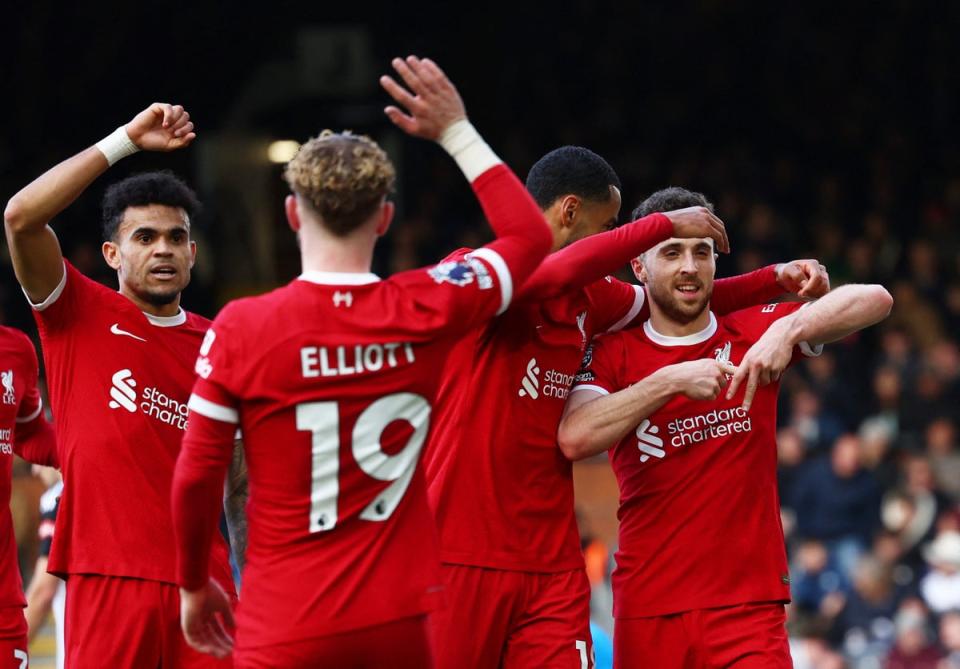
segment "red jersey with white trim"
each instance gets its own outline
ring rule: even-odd
[[[775,430],[778,382],[759,388],[749,413],[741,409],[743,391],[729,401],[723,393],[714,401],[696,401],[679,394],[641,424],[608,453],[620,487],[619,544],[613,581],[615,617],[623,618],[646,617],[753,602],[790,600],[790,590],[777,487]],[[711,313],[710,325],[702,332],[685,337],[666,337],[657,333],[650,323],[596,340],[572,390],[589,389],[605,394],[624,389],[665,366],[706,357],[737,363],[773,322],[801,308],[800,303],[781,303],[747,309],[717,318]]]
[[[49,570],[59,575],[83,573],[130,577],[176,583],[175,549],[170,508],[170,494],[173,471],[187,419],[187,403],[194,378],[193,365],[209,320],[185,311],[166,319],[147,315],[125,296],[84,276],[66,262],[64,277],[57,289],[42,303],[33,307],[42,342],[51,407],[55,416],[64,487],[56,523],[56,536],[49,559]],[[223,585],[231,584],[227,544],[218,536],[211,560],[211,571]]]
[[[237,647],[255,647],[340,633],[424,613],[435,608],[440,590],[434,523],[427,505],[424,481],[417,464],[430,427],[440,373],[458,334],[491,317],[510,297],[510,272],[497,253],[485,247],[465,258],[379,280],[375,275],[308,272],[288,285],[263,296],[234,301],[218,315],[202,347],[190,410],[221,421],[240,422],[249,472],[248,539],[242,598],[237,613]]]
[[[14,441],[17,424],[39,419],[42,407],[38,386],[38,361],[33,344],[25,334],[13,328],[0,326],[0,608],[11,607],[22,607],[26,606],[17,558],[17,551],[10,508],[13,456],[17,446]]]
[[[547,300],[519,302],[498,318],[462,338],[446,368],[437,406],[434,428],[424,458],[430,503],[439,527],[442,562],[491,568],[548,573],[582,568],[583,561],[574,511],[572,465],[556,446],[556,431],[570,387],[587,344],[595,334],[620,329],[639,315],[646,304],[643,288],[608,277],[569,294]]]

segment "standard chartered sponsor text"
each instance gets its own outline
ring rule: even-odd
[[[141,398],[140,408],[144,413],[165,423],[183,430],[187,428],[188,411],[187,404],[179,402],[153,387],[144,388]]]
[[[677,418],[669,422],[666,427],[671,446],[676,447],[703,442],[709,439],[728,436],[732,434],[749,432],[752,428],[751,417],[741,406],[725,409],[716,409],[706,413],[688,417]]]

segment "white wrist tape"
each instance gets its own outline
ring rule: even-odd
[[[467,179],[472,182],[484,172],[502,162],[467,119],[461,119],[446,128],[439,140],[440,144],[455,160]]]
[[[124,126],[120,126],[110,134],[95,144],[96,148],[102,152],[111,166],[121,159],[137,152],[140,150],[129,137]]]

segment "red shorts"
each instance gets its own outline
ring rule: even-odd
[[[0,609],[0,669],[26,669],[28,665],[28,654],[27,625],[22,607],[5,607]]]
[[[339,669],[432,669],[434,665],[428,636],[426,616],[416,616],[379,625],[320,638],[253,648],[236,648],[234,654],[234,666],[238,669],[304,669],[312,667],[335,667]]]
[[[72,574],[66,581],[65,641],[66,669],[85,669],[91,667],[108,667],[120,669],[227,669],[233,666],[231,657],[221,660],[194,650],[188,646],[181,631],[179,590],[175,585],[157,581],[99,575],[84,575]]]
[[[714,609],[695,610],[661,617],[617,619],[615,623],[614,644],[614,669],[634,669],[638,667],[668,667],[673,669],[788,669],[792,667],[785,624],[785,611],[783,603],[752,603]]]
[[[546,574],[487,569],[469,566],[442,564],[441,571],[446,592],[447,607],[431,614],[431,628],[439,669],[459,669],[479,667],[499,667],[503,669],[588,669],[593,667],[593,646],[589,628],[590,586],[584,570]]]

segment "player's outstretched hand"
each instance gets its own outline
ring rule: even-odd
[[[727,385],[729,375],[733,375],[737,371],[735,366],[728,362],[718,361],[714,359],[701,359],[680,363],[663,368],[677,388],[678,392],[694,400],[711,400],[716,399]]]
[[[154,103],[138,114],[125,126],[128,136],[141,150],[156,151],[171,151],[188,146],[196,137],[189,113],[181,106],[164,103]]]
[[[786,292],[795,294],[802,298],[811,299],[820,298],[830,291],[830,280],[826,267],[814,259],[802,259],[776,265],[777,282]]]
[[[380,78],[380,83],[387,92],[407,113],[395,106],[387,106],[384,111],[392,122],[408,134],[435,141],[439,139],[445,129],[457,121],[466,118],[465,108],[458,92],[442,70],[429,58],[421,59],[415,56],[409,56],[405,59],[393,58],[392,65],[409,89],[403,87],[387,74]]]
[[[711,238],[715,240],[716,248],[719,252],[730,253],[729,242],[724,224],[717,216],[706,207],[695,206],[662,213],[673,222],[674,236],[682,238]]]
[[[181,624],[185,638],[190,646],[199,651],[213,655],[218,658],[224,658],[231,654],[233,649],[232,631],[235,626],[230,600],[220,585],[211,579],[205,587],[195,591],[180,589],[181,605]]]
[[[793,347],[787,335],[790,317],[786,317],[775,322],[767,330],[750,348],[744,356],[728,388],[726,397],[731,400],[746,379],[745,393],[742,408],[749,411],[758,388],[778,380],[790,362],[793,352]]]

